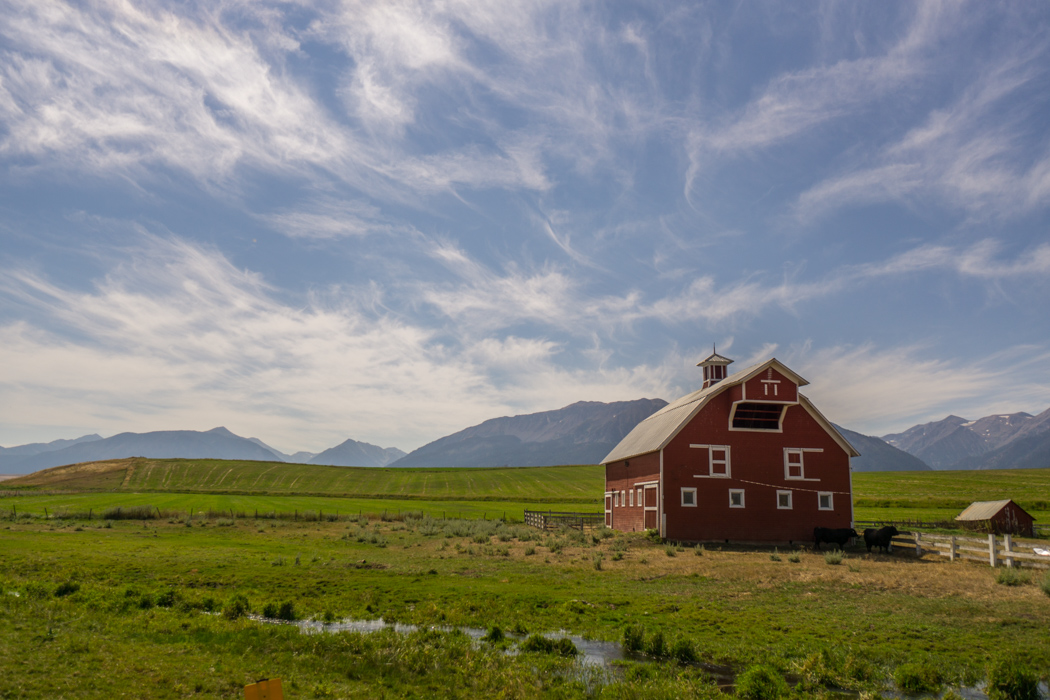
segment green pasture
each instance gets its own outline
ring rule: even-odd
[[[723,665],[732,674],[759,662],[798,683],[792,697],[824,697],[842,691],[872,694],[895,687],[895,679],[918,672],[934,695],[951,686],[978,684],[1001,658],[1011,658],[1043,675],[1050,669],[1050,601],[1038,572],[1011,586],[998,583],[998,572],[985,566],[849,550],[839,564],[810,549],[734,548],[694,549],[654,543],[639,534],[553,532],[483,520],[453,521],[413,518],[403,521],[302,522],[246,519],[115,521],[60,521],[0,519],[0,649],[0,697],[154,698],[243,697],[242,686],[261,677],[280,677],[290,698],[402,697],[724,698],[698,661]],[[287,624],[270,624],[241,615],[286,609],[289,617],[324,619],[383,619],[443,628],[464,626],[525,634],[566,632],[601,640],[633,640],[645,655],[599,672],[566,658],[527,651],[508,657],[518,640],[474,642],[454,631],[422,631],[410,635],[341,633],[303,634]]]
[[[103,492],[67,493],[47,495],[30,492],[20,492],[16,495],[0,496],[0,516],[22,513],[42,515],[60,516],[67,513],[88,513],[97,518],[108,508],[150,505],[166,512],[170,511],[182,514],[223,514],[231,511],[239,517],[272,514],[293,517],[295,513],[315,515],[369,515],[375,518],[402,513],[423,513],[435,518],[495,519],[500,518],[522,521],[524,509],[580,512],[585,511],[601,512],[600,505],[559,502],[544,503],[489,500],[480,501],[462,500],[429,501],[416,499],[320,497],[316,496],[221,494],[205,493],[167,493]]]
[[[853,477],[853,491],[855,507],[888,507],[956,509],[956,514],[974,501],[1013,500],[1029,511],[1050,511],[1050,469],[1016,469],[1012,470],[888,472],[854,472]]]
[[[3,488],[35,487],[39,488],[141,492],[152,491],[357,496],[433,500],[496,500],[503,501],[600,502],[604,484],[604,469],[595,465],[519,468],[421,469],[342,467],[247,461],[133,458],[86,465],[54,468],[4,483]]]

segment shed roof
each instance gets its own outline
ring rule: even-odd
[[[996,501],[974,502],[955,518],[956,521],[979,521],[990,520],[996,515],[1008,504],[1012,502],[1012,499],[1005,499]],[[1023,512],[1026,512],[1015,504],[1014,505]]]
[[[709,399],[732,387],[743,383],[772,367],[795,382],[799,386],[805,386],[808,382],[774,358],[770,359],[739,371],[714,384],[679,398],[639,423],[603,460],[603,464],[630,458],[663,449],[670,441],[706,404]],[[813,405],[808,399],[800,394],[799,402],[822,426],[850,456],[860,456],[856,450]]]

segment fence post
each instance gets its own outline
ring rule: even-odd
[[[1014,560],[1012,556],[1012,538],[1011,534],[1007,533],[1004,536],[1004,557],[1007,568],[1012,568],[1014,565]]]
[[[990,533],[988,537],[989,539],[989,554],[990,566],[994,568],[997,566],[997,554],[995,537],[994,533]]]
[[[921,542],[922,532],[914,532],[915,540],[915,547],[916,557],[921,557],[923,553]]]
[[[949,559],[952,562],[954,562],[956,558],[956,536],[952,535],[950,538]]]

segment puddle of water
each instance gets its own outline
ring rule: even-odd
[[[355,620],[349,619],[328,623],[315,620],[284,621],[265,618],[252,615],[252,619],[269,624],[285,624],[297,626],[301,631],[309,633],[334,632],[350,632],[369,633],[390,629],[402,635],[425,629],[447,632],[460,631],[477,642],[487,635],[487,629],[468,627],[436,626],[422,626],[394,622],[390,623],[381,618],[373,620]],[[651,663],[657,660],[641,654],[625,652],[619,643],[591,640],[560,630],[543,634],[548,639],[569,638],[580,652],[577,658],[583,666],[606,671],[615,671],[617,661],[629,661]],[[706,671],[722,690],[731,691],[735,683],[736,674],[731,667],[699,662],[693,665]],[[973,687],[952,687],[964,700],[989,700],[983,684]],[[887,700],[927,700],[936,696],[903,694],[893,690],[885,690],[879,695]],[[1039,684],[1040,697],[1050,698],[1050,689],[1045,681]],[[522,641],[526,637],[506,631],[504,636],[511,641]],[[839,689],[835,694],[845,697],[857,697],[859,693]],[[515,655],[519,652],[514,646],[504,650],[509,655]]]

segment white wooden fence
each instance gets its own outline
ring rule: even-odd
[[[914,549],[916,556],[921,556],[927,552],[946,557],[951,561],[960,560],[970,560],[986,562],[993,567],[1004,565],[1008,567],[1025,567],[1046,569],[1050,568],[1050,546],[1046,543],[1015,542],[1010,534],[999,536],[990,534],[985,537],[972,537],[949,535],[938,535],[916,532],[914,533],[901,533],[892,540],[894,546],[901,546]],[[1037,550],[1048,553],[1041,555]]]

